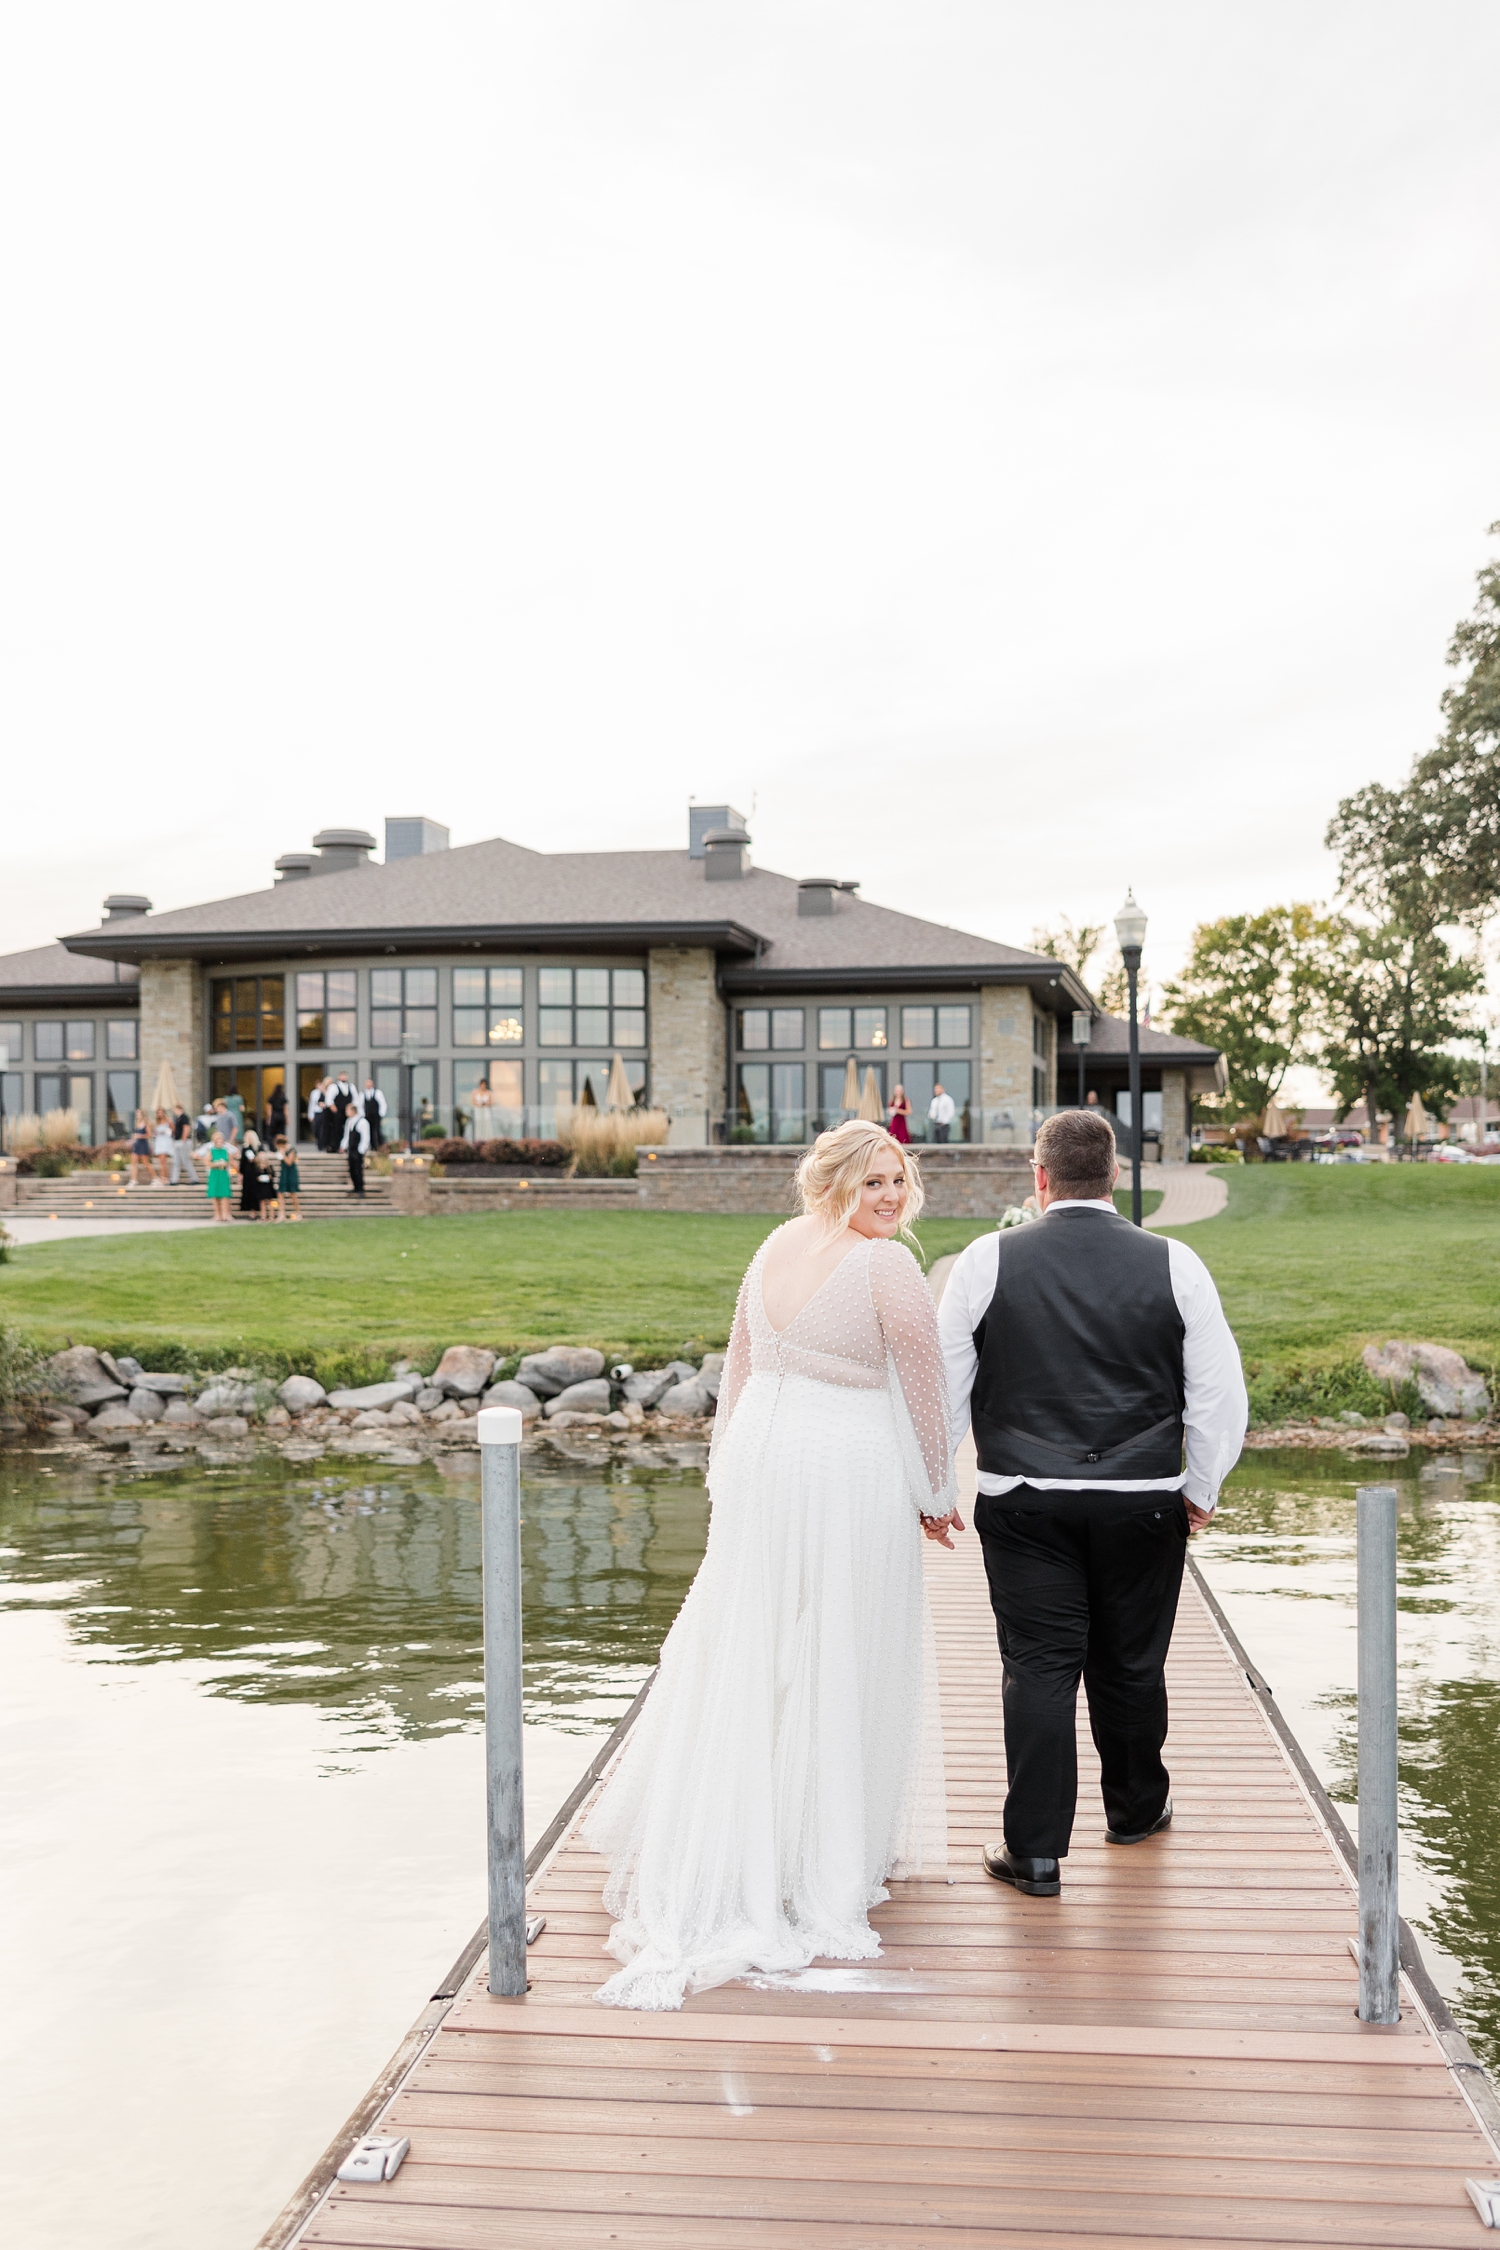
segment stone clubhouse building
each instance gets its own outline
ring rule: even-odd
[[[1125,1033],[1062,962],[867,903],[848,878],[785,876],[754,865],[744,820],[729,806],[691,806],[685,850],[542,854],[501,839],[450,849],[447,830],[427,819],[388,820],[383,864],[367,831],[332,828],[276,862],[273,881],[254,893],[157,915],[139,894],[112,895],[99,926],[0,961],[0,1094],[6,1114],[73,1106],[85,1139],[119,1138],[167,1062],[183,1099],[240,1093],[248,1116],[264,1117],[278,1085],[305,1139],[307,1093],[328,1074],[376,1080],[401,1131],[465,1133],[481,1081],[490,1093],[493,1135],[549,1137],[569,1103],[603,1103],[616,1056],[638,1101],[668,1112],[671,1148],[799,1147],[850,1110],[849,1089],[906,1090],[918,1141],[937,1086],[955,1102],[949,1143],[1025,1153],[1042,1115],[1079,1097],[1073,1013],[1093,1016],[1085,1083],[1109,1111],[1128,1123]],[[1159,1032],[1143,1032],[1143,1119],[1149,1155],[1185,1156],[1192,1098],[1221,1082],[1218,1053]]]

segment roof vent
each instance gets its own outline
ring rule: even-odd
[[[447,827],[422,816],[388,816],[385,821],[385,862],[446,850],[450,848],[450,833]]]
[[[837,910],[838,894],[845,893],[853,895],[860,887],[856,881],[827,878],[806,878],[798,881],[798,917],[831,915]]]
[[[689,813],[690,831],[689,856],[693,859],[705,859],[707,839],[715,831],[733,830],[743,834],[747,830],[745,817],[729,805],[714,806],[690,804]]]
[[[368,865],[368,856],[376,847],[376,838],[365,831],[352,828],[328,828],[317,833],[312,840],[318,857],[308,872],[314,875],[343,871]]]
[[[748,871],[750,836],[741,828],[709,828],[702,837],[706,881],[739,879]]]
[[[111,894],[103,900],[105,918],[110,921],[149,914],[152,909],[152,900],[141,894]]]
[[[280,856],[274,863],[278,880],[282,883],[305,878],[313,872],[317,864],[316,855],[310,852],[292,852]]]

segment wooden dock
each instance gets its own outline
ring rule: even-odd
[[[1279,1730],[1274,1706],[1193,1575],[1186,1583],[1169,1665],[1174,1826],[1130,1850],[1104,1844],[1093,1747],[1081,1729],[1082,1804],[1061,1900],[1026,1900],[982,1874],[979,1847],[997,1834],[1003,1776],[998,1653],[973,1533],[952,1554],[926,1549],[944,1692],[951,1858],[947,1878],[902,1884],[877,1915],[883,1958],[733,1985],[691,2000],[680,2015],[609,2012],[590,1998],[606,1972],[600,1862],[579,1842],[580,1806],[531,1883],[532,1910],[546,1915],[525,2001],[496,2002],[485,1992],[483,1959],[415,2037],[382,2122],[411,2136],[411,2154],[390,2184],[330,2187],[303,2223],[266,2239],[343,2250],[576,2250],[612,2243],[652,2250],[1100,2250],[1122,2237],[1196,2250],[1237,2243],[1478,2248],[1484,2232],[1464,2190],[1465,2175],[1500,2176],[1492,2093],[1413,1957],[1399,2027],[1363,2027],[1356,2018],[1355,1897],[1337,1816]]]

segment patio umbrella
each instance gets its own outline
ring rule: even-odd
[[[847,1062],[841,1105],[842,1112],[852,1116],[858,1113],[861,1098],[857,1060],[851,1054]]]
[[[864,1087],[858,1106],[858,1117],[865,1122],[884,1123],[885,1112],[876,1074],[873,1067],[868,1067],[865,1074]]]
[[[1264,1136],[1271,1139],[1286,1137],[1290,1130],[1290,1120],[1273,1099],[1267,1106],[1263,1117],[1262,1130]]]
[[[606,1090],[605,1108],[612,1111],[626,1111],[634,1106],[634,1098],[622,1057],[617,1050],[613,1058]]]
[[[169,1060],[163,1060],[158,1071],[152,1102],[153,1108],[163,1108],[169,1111],[175,1111],[179,1105],[172,1068]]]
[[[1422,1138],[1427,1128],[1428,1118],[1419,1093],[1413,1093],[1406,1116],[1405,1127],[1405,1136],[1408,1141],[1416,1141]]]

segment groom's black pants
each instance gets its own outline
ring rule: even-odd
[[[1164,1669],[1183,1573],[1189,1521],[1180,1493],[1130,1494],[1079,1487],[1044,1491],[1022,1485],[1001,1496],[979,1495],[974,1512],[996,1618],[1003,1670],[1003,1719],[1009,1784],[1004,1811],[1004,1841],[1016,1855],[1061,1858],[1068,1851],[1077,1798],[1076,1697],[1081,1676],[1100,1762],[1107,1825],[1127,1833],[1148,1829],[1164,1810],[1170,1782],[1161,1754],[1169,1725]]]

